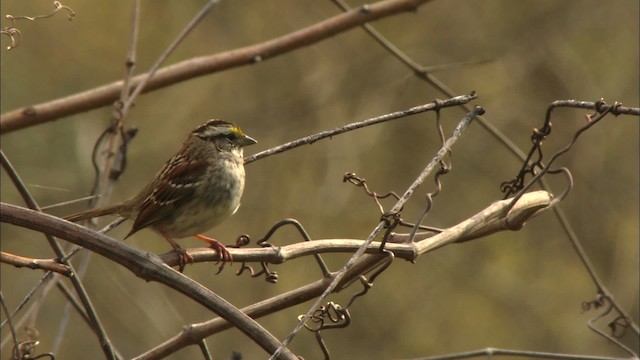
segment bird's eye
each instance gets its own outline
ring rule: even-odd
[[[231,141],[233,141],[237,139],[237,135],[235,133],[232,133],[225,135],[225,138]]]

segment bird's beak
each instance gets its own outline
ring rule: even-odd
[[[245,135],[245,136],[237,140],[238,145],[241,147],[242,147],[255,144],[257,143],[257,141],[249,136]]]

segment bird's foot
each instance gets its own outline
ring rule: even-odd
[[[179,260],[179,272],[182,273],[187,263],[194,263],[194,258],[190,255],[187,252],[187,251],[182,248],[178,246],[178,247],[173,250],[178,254]]]
[[[171,245],[174,250],[178,255],[179,261],[179,272],[182,273],[187,263],[194,263],[194,258],[190,255],[178,244],[170,237],[163,233],[163,235],[165,238]]]
[[[195,237],[208,243],[210,248],[214,249],[219,255],[219,261],[217,262],[222,262],[222,267],[227,263],[233,264],[232,256],[226,247],[222,243],[215,239],[206,236],[198,233]]]

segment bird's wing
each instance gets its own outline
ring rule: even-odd
[[[168,162],[165,169],[161,170],[161,174],[156,185],[141,206],[132,228],[127,237],[138,231],[155,223],[169,216],[185,202],[194,197],[196,187],[200,185],[206,173],[208,164],[205,160],[188,161],[181,157],[177,157]]]

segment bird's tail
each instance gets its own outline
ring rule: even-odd
[[[74,214],[63,217],[66,220],[72,222],[76,222],[84,220],[113,214],[117,214],[118,210],[121,210],[122,204],[117,203],[110,205],[104,207],[92,209]]]

